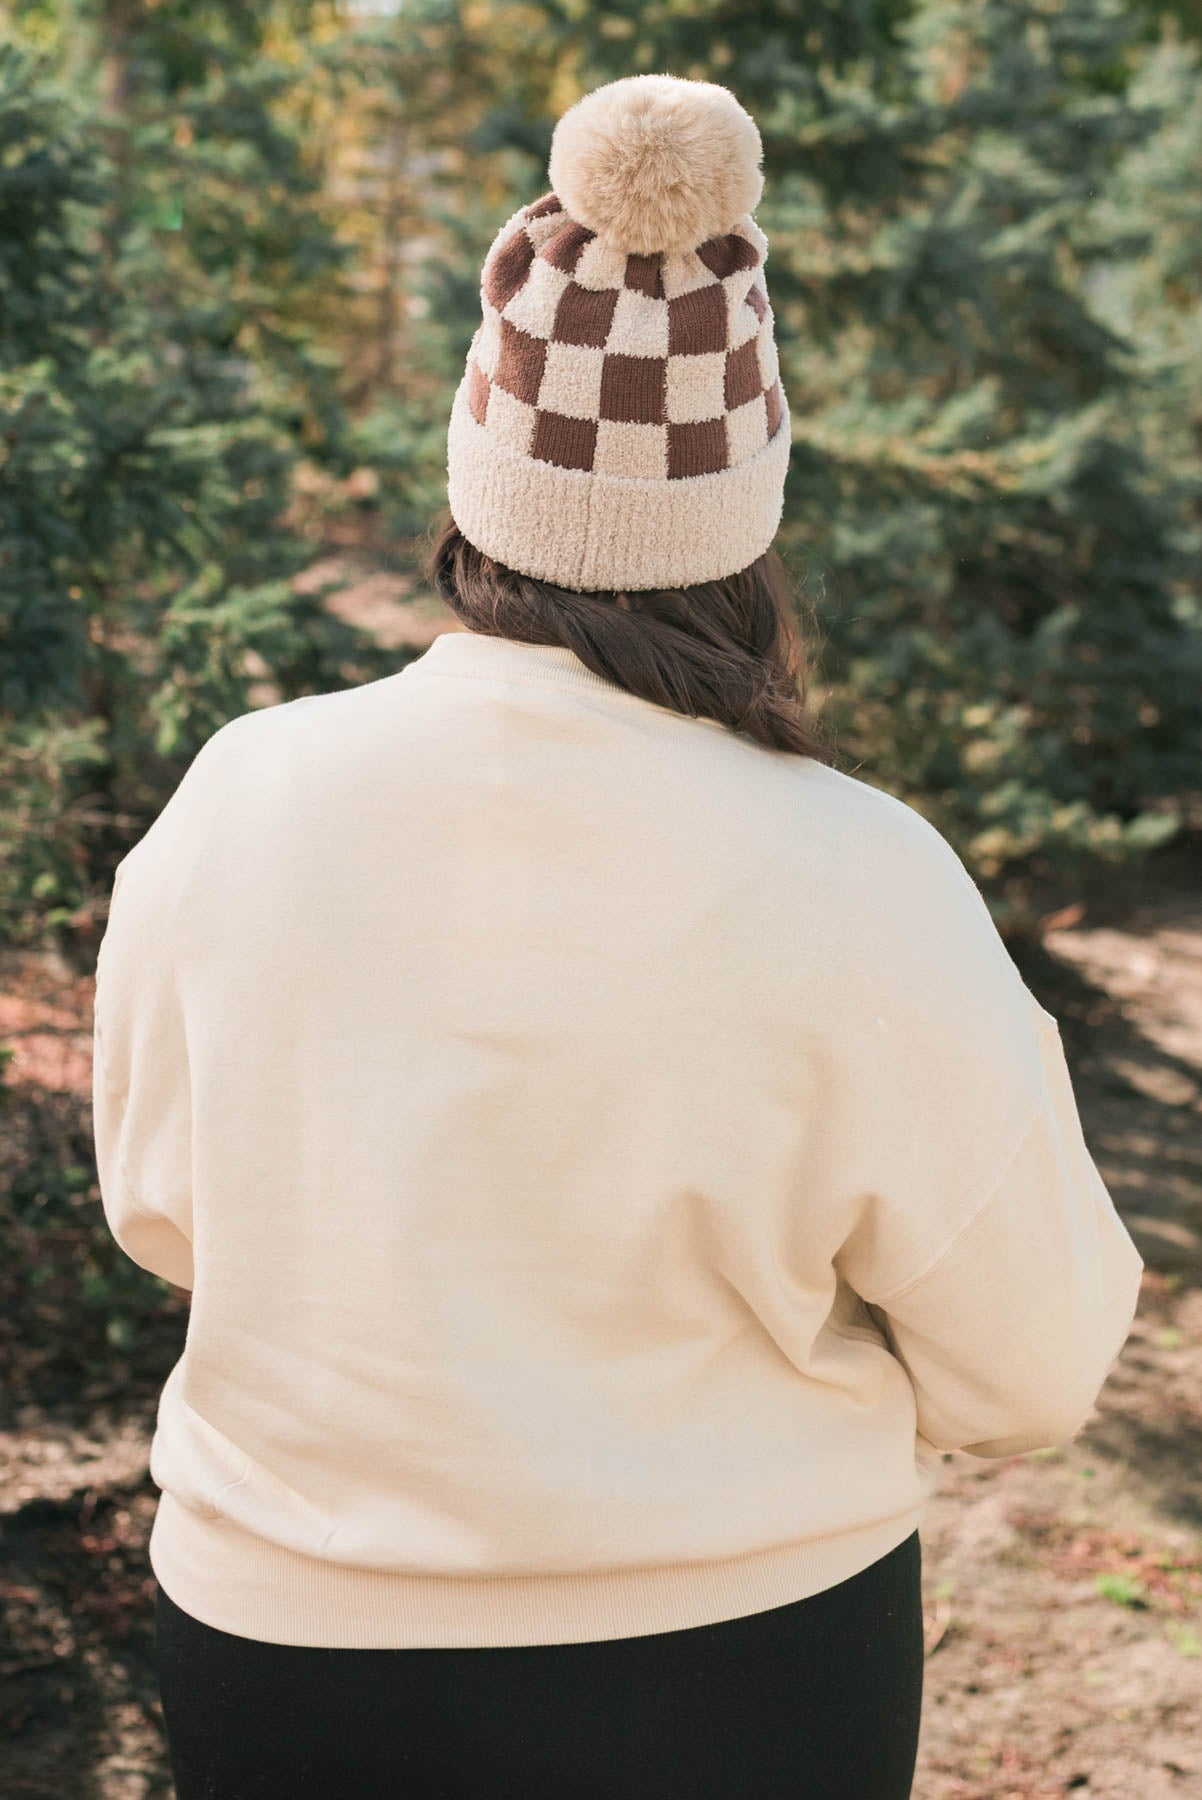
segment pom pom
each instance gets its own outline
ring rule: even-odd
[[[549,163],[550,184],[571,217],[597,234],[611,249],[628,254],[681,253],[730,231],[742,215],[752,212],[762,193],[762,145],[756,124],[730,91],[716,84],[648,73],[611,82],[583,97],[560,118],[553,135]]]

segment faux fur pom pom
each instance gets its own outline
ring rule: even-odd
[[[756,124],[728,89],[715,84],[649,73],[616,81],[586,94],[560,118],[553,135],[548,169],[552,187],[571,217],[599,235],[613,250],[637,255],[682,253],[728,231],[742,215],[753,211],[762,193],[762,145]]]

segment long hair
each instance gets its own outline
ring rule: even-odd
[[[481,553],[462,535],[448,510],[431,526],[428,574],[437,592],[467,628],[486,635],[570,648],[590,670],[637,696],[689,716],[715,720],[765,746],[837,766],[842,759],[830,734],[805,708],[807,665],[796,605],[785,567],[774,548],[731,576],[686,587],[625,592],[569,590],[519,573]]]

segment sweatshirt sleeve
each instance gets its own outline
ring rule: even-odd
[[[1064,1444],[1083,1426],[1129,1333],[1138,1302],[1143,1262],[1107,1191],[1085,1140],[1057,1021],[1024,985],[975,884],[949,844],[919,815],[911,813],[876,889],[888,899],[864,924],[846,1083],[852,1095],[838,1133],[852,1198],[835,1265],[865,1303],[910,1378],[917,1402],[917,1429],[936,1449],[993,1458]]]
[[[1050,1018],[1037,1030],[1044,1089],[993,1180],[935,1260],[919,1276],[876,1294],[874,1308],[891,1346],[909,1374],[917,1399],[918,1429],[936,1448],[995,1458],[1065,1443],[1083,1427],[1127,1338],[1137,1308],[1143,1264],[1085,1143],[1058,1026]]]
[[[112,1235],[133,1262],[189,1291],[193,1285],[192,1208],[190,1173],[191,1115],[186,1047],[173,975],[160,950],[161,937],[139,859],[140,845],[117,868],[106,931],[98,954],[93,1028],[93,1134],[103,1210]]]

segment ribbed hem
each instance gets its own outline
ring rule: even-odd
[[[576,592],[680,587],[723,578],[750,565],[771,546],[780,522],[791,434],[787,405],[775,436],[755,456],[728,469],[684,479],[618,477],[560,467],[505,448],[475,420],[467,403],[466,376],[454,398],[448,435],[448,502],[458,528],[477,549],[512,569]]]
[[[273,1643],[334,1648],[467,1648],[593,1642],[705,1626],[789,1604],[858,1574],[905,1540],[920,1525],[926,1504],[834,1537],[795,1543],[730,1560],[582,1574],[480,1577],[436,1576],[374,1571],[316,1560],[246,1533],[226,1520],[202,1518],[163,1492],[148,1547],[153,1572],[170,1599],[196,1619],[231,1634]]]

